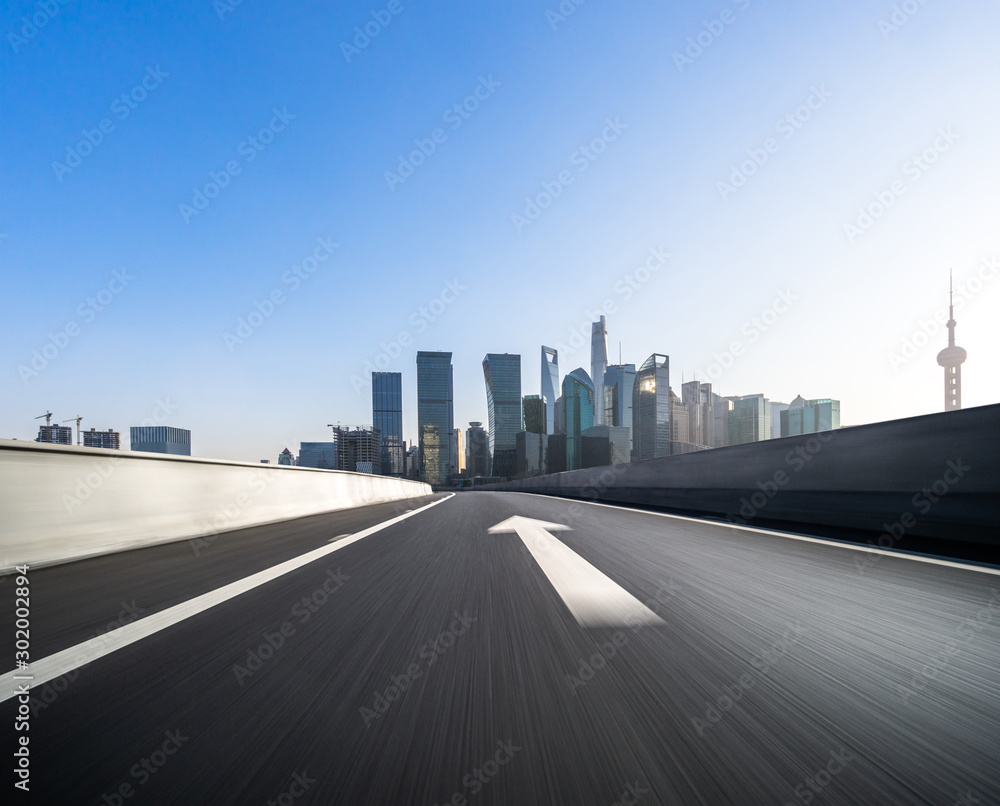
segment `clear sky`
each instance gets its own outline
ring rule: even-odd
[[[539,393],[540,344],[561,347],[562,374],[589,363],[589,320],[610,300],[609,352],[637,365],[653,352],[669,354],[673,389],[698,374],[724,395],[761,393],[786,403],[796,395],[840,398],[845,425],[941,411],[944,380],[934,358],[947,339],[933,315],[947,305],[949,267],[962,294],[957,333],[970,358],[962,369],[965,406],[1000,401],[1000,273],[983,262],[1000,257],[1000,59],[996,47],[1000,6],[992,0],[845,2],[477,2],[70,2],[6,2],[0,12],[0,262],[5,300],[0,348],[0,436],[33,439],[39,413],[122,431],[151,417],[191,431],[195,455],[273,461],[284,445],[330,437],[326,423],[371,423],[367,361],[404,374],[404,437],[416,438],[415,350],[451,350],[454,356],[456,426],[487,418],[481,361],[487,352],[521,353],[524,394]],[[635,271],[658,253],[671,255],[654,271]]]

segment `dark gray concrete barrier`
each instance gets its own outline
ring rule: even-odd
[[[767,521],[885,532],[895,539],[910,536],[1000,544],[1000,405],[992,405],[718,449],[636,463],[566,472],[474,489],[520,491],[701,513],[741,523]]]

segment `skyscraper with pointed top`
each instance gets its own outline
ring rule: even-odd
[[[608,364],[608,349],[607,338],[608,332],[606,316],[601,315],[598,321],[592,323],[591,368],[591,378],[593,383],[595,399],[594,404],[594,425],[601,425],[605,423],[604,410],[604,377]]]
[[[967,357],[966,350],[955,345],[955,330],[956,322],[954,318],[952,281],[950,273],[949,284],[949,320],[947,324],[949,335],[948,346],[937,355],[937,363],[944,368],[945,378],[945,411],[958,410],[962,408],[961,397],[961,364],[965,362]]]

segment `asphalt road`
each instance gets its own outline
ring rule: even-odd
[[[331,553],[33,689],[29,795],[13,790],[14,772],[5,774],[14,798],[38,803],[331,804],[906,804],[1000,803],[1000,575],[646,512],[510,493],[473,492],[321,516],[220,536],[197,551],[188,541],[31,571],[32,659],[70,648],[109,627],[130,624],[317,548],[345,543]],[[518,534],[487,531],[513,515],[563,524],[552,536],[661,618],[638,625],[583,627],[562,597],[573,581],[555,584]],[[0,584],[0,669],[13,668],[13,582]],[[435,500],[437,504],[355,542],[343,537]],[[12,754],[17,700],[8,698],[0,706]]]

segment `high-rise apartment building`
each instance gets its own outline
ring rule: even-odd
[[[636,374],[633,396],[633,462],[669,456],[671,439],[670,412],[669,356],[654,353],[641,366]]]
[[[512,354],[487,354],[482,362],[487,395],[489,426],[490,452],[492,457],[492,476],[512,478],[515,474],[516,450],[516,434],[523,430],[520,355]]]
[[[87,431],[82,431],[83,447],[99,448],[121,450],[121,433],[110,429],[106,431],[97,431],[94,427]]]
[[[559,394],[560,387],[558,357],[557,350],[542,345],[541,350],[541,380],[540,395],[547,401],[546,426],[544,433],[549,434],[556,433],[555,418],[555,404]]]
[[[378,430],[381,442],[378,470],[382,475],[393,476],[404,476],[405,472],[402,415],[402,372],[372,372],[372,408],[373,428]]]
[[[449,484],[452,464],[451,457],[451,445],[454,428],[453,415],[453,370],[450,352],[418,351],[416,358],[418,406],[417,410],[420,464],[420,476],[425,482],[434,486],[444,486]]]
[[[139,426],[130,428],[130,447],[132,451],[153,452],[174,455],[191,455],[191,434],[190,430],[165,426]]]
[[[582,468],[582,432],[594,425],[594,413],[595,403],[593,383],[584,368],[577,368],[564,378],[562,387],[564,403],[563,412],[566,437],[566,469],[571,470]]]
[[[601,315],[598,321],[592,324],[591,359],[591,378],[594,386],[595,406],[595,425],[601,425],[605,423],[604,398],[604,376],[608,365],[607,322],[606,316]]]

